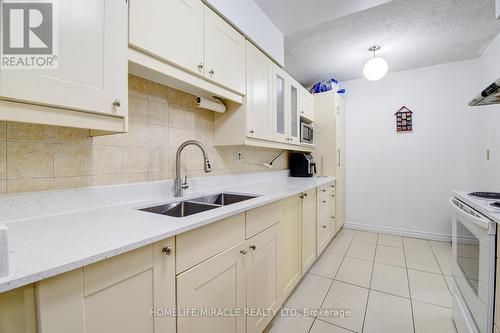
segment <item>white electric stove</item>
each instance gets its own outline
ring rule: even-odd
[[[500,202],[500,193],[474,192],[455,192],[455,197],[450,199],[450,204],[453,209],[452,220],[452,241],[454,290],[453,295],[453,318],[459,333],[491,333],[493,329],[494,299],[496,252],[496,226],[500,221]]]

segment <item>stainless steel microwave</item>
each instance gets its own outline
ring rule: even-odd
[[[300,130],[300,141],[305,143],[309,143],[312,144],[313,142],[314,135],[313,134],[313,127],[312,123],[308,123],[301,121]]]

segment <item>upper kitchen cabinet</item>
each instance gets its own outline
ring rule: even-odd
[[[205,76],[211,80],[237,92],[243,95],[245,94],[245,38],[235,29],[209,8],[204,6],[204,44]]]
[[[276,66],[273,77],[274,91],[274,100],[273,104],[274,116],[274,123],[275,125],[273,138],[276,141],[292,144],[300,144],[299,133],[299,127],[300,123],[299,114],[299,89],[300,85],[294,80],[284,71]]]
[[[299,90],[300,84],[289,77],[287,88],[289,91],[289,126],[288,130],[289,136],[287,140],[294,144],[300,144],[299,129],[300,124],[299,111]]]
[[[314,121],[314,98],[312,94],[306,89],[300,86],[299,112],[300,118],[304,118],[310,121]]]
[[[282,69],[275,64],[263,53],[247,40],[246,55],[246,94],[243,105],[236,105],[229,103],[226,112],[214,114],[214,144],[218,146],[245,145],[302,151],[312,151],[314,145],[300,143],[300,108],[301,90],[305,90],[299,83],[294,80]]]
[[[204,4],[199,0],[130,0],[129,29],[129,41],[130,45],[161,59],[173,63],[194,73],[204,75],[203,56],[203,26]]]
[[[273,134],[273,117],[272,113],[273,89],[273,64],[270,59],[247,40],[246,46],[247,54],[247,71],[246,75],[247,85],[246,105],[247,119],[247,136],[250,137],[268,140],[272,140]]]
[[[56,68],[46,69],[2,69],[0,77],[0,119],[5,120],[94,129],[105,131],[121,132],[126,131],[126,122],[128,98],[127,43],[127,28],[128,6],[124,0],[66,0],[58,2],[54,14],[56,18],[55,51],[58,61]]]
[[[199,0],[130,0],[129,19],[129,72],[140,77],[195,95],[207,98],[215,96],[241,104],[245,93],[245,38],[227,22]]]

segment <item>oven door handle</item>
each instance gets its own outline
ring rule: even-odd
[[[465,210],[460,208],[455,202],[456,199],[450,198],[452,199],[449,199],[450,204],[457,213],[465,216],[468,220],[481,227],[487,230],[489,234],[496,234],[496,224],[492,221],[486,218],[482,218],[471,214]]]

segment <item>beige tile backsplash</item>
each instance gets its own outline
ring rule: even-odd
[[[129,76],[129,133],[95,137],[89,137],[89,130],[0,121],[0,194],[49,190],[172,179],[175,175],[175,156],[177,148],[184,141],[190,139],[198,139],[206,145],[212,162],[213,172],[204,175],[201,153],[196,147],[188,147],[183,153],[182,172],[191,177],[217,175],[246,172],[268,171],[269,169],[256,165],[240,163],[235,160],[237,151],[242,151],[247,159],[268,163],[280,150],[251,147],[213,147],[213,112],[196,108],[193,96],[134,76]],[[287,169],[286,153],[275,162],[273,170]]]

